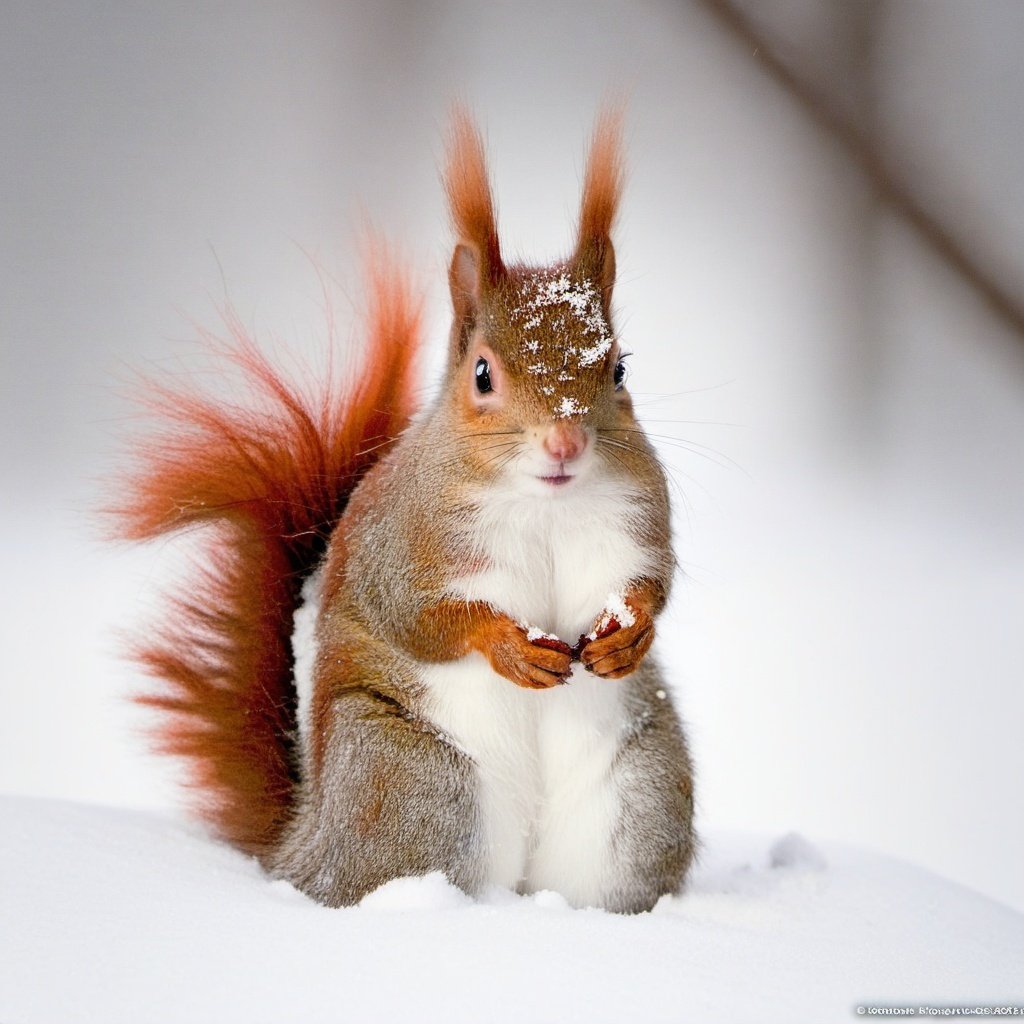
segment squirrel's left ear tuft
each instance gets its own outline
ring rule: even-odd
[[[602,302],[607,313],[615,278],[615,257],[611,236],[622,192],[625,174],[622,147],[623,108],[621,104],[606,106],[599,115],[594,128],[588,155],[581,203],[577,244],[574,260],[584,274],[596,281],[602,293]]]

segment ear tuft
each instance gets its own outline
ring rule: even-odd
[[[467,243],[476,253],[480,261],[481,282],[495,283],[504,273],[496,224],[494,205],[487,170],[483,140],[473,118],[464,106],[457,104],[452,108],[446,152],[446,163],[444,179],[453,226],[459,243]]]
[[[599,282],[607,306],[615,274],[615,261],[611,235],[620,202],[625,176],[622,142],[623,109],[621,105],[609,105],[602,110],[595,124],[587,160],[580,211],[576,259]]]
[[[601,111],[595,124],[587,160],[580,214],[579,241],[609,238],[616,217],[624,182],[624,163],[622,149],[623,110],[621,106],[608,106]]]

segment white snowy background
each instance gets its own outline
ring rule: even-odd
[[[337,279],[338,348],[351,351],[359,302],[356,240],[365,216],[403,247],[427,285],[436,366],[446,330],[445,268],[449,243],[437,168],[447,102],[464,96],[486,126],[506,248],[543,262],[569,246],[588,125],[610,87],[629,92],[629,184],[618,237],[620,334],[633,355],[631,389],[675,477],[680,580],[659,641],[697,758],[700,826],[711,842],[695,895],[646,919],[606,925],[561,911],[549,930],[539,904],[465,906],[438,881],[380,901],[410,908],[425,940],[470,956],[496,927],[504,944],[536,943],[572,965],[561,1020],[589,1005],[569,998],[585,984],[607,1019],[623,1019],[621,996],[603,990],[619,965],[646,986],[646,1019],[669,1019],[683,1005],[711,1020],[717,985],[736,998],[737,966],[774,950],[753,974],[750,1019],[803,1019],[779,994],[801,985],[808,1007],[844,983],[842,1009],[860,997],[1006,999],[1023,988],[1024,918],[925,874],[829,844],[841,842],[903,859],[1024,911],[1024,742],[1024,336],[869,183],[842,146],[702,0],[535,2],[63,3],[14,1],[0,14],[0,541],[2,633],[0,791],[163,812],[177,806],[172,769],[149,758],[125,696],[140,680],[116,655],[116,630],[141,621],[181,554],[173,544],[132,551],[101,545],[92,509],[110,497],[107,473],[137,428],[123,386],[135,368],[174,375],[198,364],[194,322],[213,327],[225,297],[269,345],[275,336],[314,362],[325,343],[323,299],[310,254]],[[868,139],[886,169],[1018,305],[1024,288],[1024,6],[1011,0],[745,0],[769,48]],[[387,941],[386,917],[332,918],[262,885],[250,866],[161,818],[5,801],[5,900],[20,955],[67,968],[64,989],[17,969],[9,1019],[71,1020],[74,993],[102,995],[108,980],[79,957],[130,948],[142,911],[89,932],[111,894],[185,906],[164,923],[175,936],[191,910],[222,944],[246,935],[249,913],[286,945],[336,929],[327,960]],[[813,843],[795,865],[769,868],[771,842],[795,829]],[[830,927],[865,954],[844,981]],[[161,1019],[207,1019],[173,998]],[[167,969],[180,950],[166,937],[150,951]],[[430,970],[423,985],[483,984]],[[907,953],[907,974],[886,963],[885,949]],[[312,988],[309,1019],[332,1019]],[[372,1019],[372,1005],[358,1001],[350,1019]],[[296,1017],[265,1002],[267,1020]],[[79,923],[53,927],[61,907]],[[689,1003],[670,995],[690,978]],[[513,966],[492,979],[522,983]],[[31,863],[41,881],[16,883]]]

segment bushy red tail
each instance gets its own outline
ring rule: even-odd
[[[268,363],[233,315],[227,318],[230,335],[222,350],[244,373],[253,402],[243,409],[204,395],[151,385],[147,399],[167,426],[143,451],[141,467],[128,483],[126,505],[115,510],[120,536],[138,541],[202,525],[208,538],[204,562],[186,588],[171,596],[164,619],[133,652],[149,673],[163,681],[159,689],[136,699],[162,713],[157,732],[158,749],[185,759],[198,811],[229,842],[259,856],[271,847],[288,816],[296,779],[292,752],[296,723],[291,632],[302,581],[318,563],[330,533],[360,478],[406,426],[414,409],[413,364],[420,342],[420,305],[407,280],[378,249],[370,262],[369,346],[363,365],[342,395],[329,386],[314,390],[293,385]]]

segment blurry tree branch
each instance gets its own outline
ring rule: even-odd
[[[1024,341],[1024,304],[988,274],[977,257],[952,231],[923,206],[909,187],[892,174],[869,136],[796,71],[777,53],[744,12],[730,0],[699,0],[700,4],[733,36],[770,77],[789,93],[811,119],[840,145],[859,168],[882,201],[901,216],[934,251],[978,292],[994,312]]]

